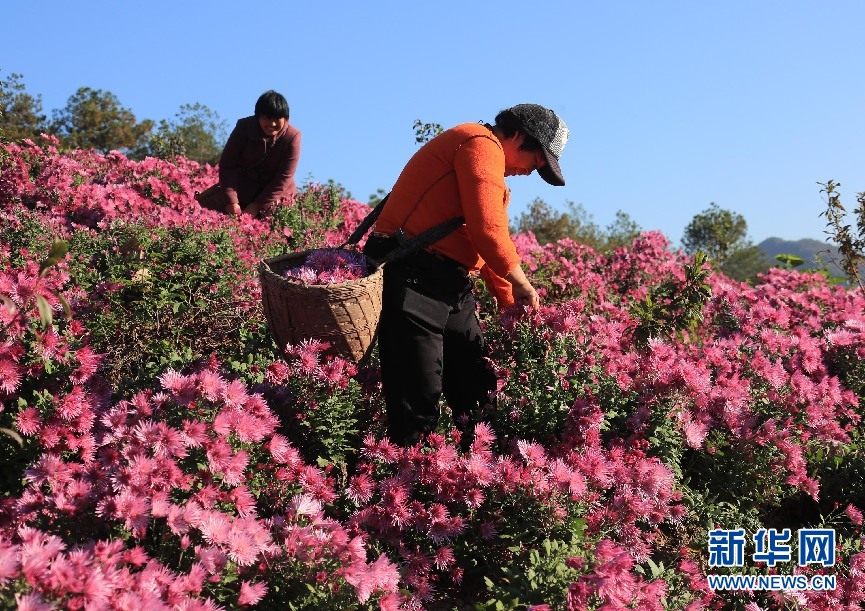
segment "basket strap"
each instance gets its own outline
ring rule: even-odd
[[[388,193],[381,201],[364,219],[351,235],[346,242],[339,246],[340,249],[344,248],[349,245],[354,245],[358,243],[374,223],[380,215],[385,205],[390,194]]]
[[[400,228],[395,234],[398,239],[399,246],[386,255],[378,264],[377,268],[388,262],[399,260],[431,245],[440,240],[463,225],[466,220],[461,216],[450,219],[424,231],[412,238],[407,238]],[[346,242],[337,247],[341,249],[349,245],[356,245],[377,220],[381,213],[389,197],[389,192],[379,203],[364,219]]]
[[[445,221],[440,224],[426,230],[406,241],[399,240],[399,236],[402,232],[398,230],[398,239],[401,244],[387,254],[379,265],[379,267],[384,264],[401,259],[429,246],[440,240],[463,225],[465,221],[464,217],[460,216]]]

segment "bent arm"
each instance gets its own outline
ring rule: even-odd
[[[490,138],[476,137],[465,142],[455,154],[454,164],[466,230],[479,255],[496,275],[505,278],[519,262],[520,258],[510,237],[506,207],[508,192],[504,180],[505,165],[503,153],[499,144]]]
[[[495,299],[498,308],[504,308],[514,305],[514,300],[511,283],[494,272],[488,265],[484,264],[481,268],[480,273],[488,289]]]
[[[505,161],[500,146],[488,138],[479,137],[467,142],[456,152],[455,165],[467,231],[485,264],[481,271],[484,278],[491,287],[501,308],[512,304],[529,306],[535,309],[539,307],[539,297],[520,266],[520,259],[510,235],[506,208],[507,188],[504,183]]]

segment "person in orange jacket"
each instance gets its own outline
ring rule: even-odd
[[[468,123],[453,127],[426,143],[407,163],[387,199],[363,252],[380,260],[402,242],[455,217],[464,217],[463,225],[426,248],[405,258],[387,263],[384,268],[383,302],[378,343],[390,441],[407,447],[438,426],[438,402],[443,392],[466,441],[472,435],[472,413],[487,402],[497,380],[484,361],[486,347],[476,314],[472,276],[479,271],[500,307],[515,305],[539,308],[539,296],[520,267],[520,258],[510,237],[507,210],[509,192],[504,177],[537,173],[551,185],[564,186],[559,160],[570,132],[554,111],[535,104],[521,104],[498,113],[494,125]]]

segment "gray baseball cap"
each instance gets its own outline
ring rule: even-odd
[[[553,111],[537,104],[520,104],[507,109],[521,122],[525,132],[536,139],[541,145],[547,164],[538,170],[539,175],[548,183],[555,186],[565,186],[565,181],[559,163],[559,159],[569,136],[569,129],[561,118]]]

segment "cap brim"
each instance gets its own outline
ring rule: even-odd
[[[546,160],[546,165],[538,170],[538,174],[549,184],[556,186],[564,186],[565,183],[558,160],[548,151],[542,147],[543,152]]]

